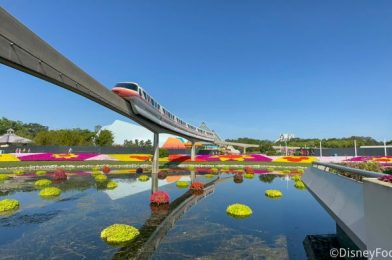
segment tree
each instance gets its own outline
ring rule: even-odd
[[[170,156],[169,155],[169,153],[167,149],[162,148],[160,149],[159,150],[159,157],[161,158]]]
[[[98,135],[95,141],[96,145],[101,146],[109,146],[113,145],[114,139],[112,132],[108,130],[101,130]]]

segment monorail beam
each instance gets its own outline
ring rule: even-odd
[[[152,174],[157,174],[159,171],[159,133],[154,132],[153,148],[153,152],[152,169]]]

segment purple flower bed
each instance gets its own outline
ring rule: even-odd
[[[70,154],[64,153],[64,154],[44,153],[40,153],[36,154],[32,154],[18,157],[21,161],[83,161],[92,157],[97,156],[97,154],[84,153],[76,154]]]
[[[344,161],[357,162],[362,162],[366,161],[371,160],[371,157],[369,156],[357,156],[359,157],[354,157],[350,159]]]
[[[213,155],[199,155],[197,156],[196,157],[196,161],[201,161],[199,162],[208,161],[220,161],[219,157],[218,156],[214,157]]]
[[[245,157],[244,160],[245,161],[262,162],[271,162],[272,160],[272,159],[264,155],[260,154],[251,154],[253,155],[249,155],[253,158],[249,158]]]
[[[380,177],[378,179],[385,182],[392,183],[392,175],[388,175]]]

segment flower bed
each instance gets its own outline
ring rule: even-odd
[[[19,208],[20,204],[18,200],[10,199],[5,199],[0,201],[0,213],[4,213],[6,212],[13,211]]]
[[[9,154],[0,154],[0,162],[9,162],[20,161],[16,156]]]
[[[40,191],[39,195],[42,197],[55,197],[60,195],[62,191],[58,188],[54,187],[47,187],[49,188],[44,188],[44,189]]]
[[[150,154],[109,154],[107,155],[118,161],[124,161],[141,162],[149,161],[152,159],[152,155]]]
[[[377,179],[385,182],[392,183],[392,175],[387,175],[385,176],[380,177]]]
[[[197,191],[202,191],[204,188],[204,184],[200,182],[193,182],[190,187],[190,190]]]
[[[9,176],[5,174],[0,174],[0,181],[4,181],[9,179]]]
[[[229,205],[226,210],[227,214],[231,215],[232,216],[239,217],[241,218],[248,217],[253,214],[252,209],[248,206],[243,204],[239,204],[238,203],[230,205]]]
[[[317,160],[317,158],[316,157],[306,156],[282,156],[284,157],[279,157],[272,161],[277,162],[283,162],[300,163],[311,163]]]
[[[119,244],[132,241],[134,239],[140,234],[139,230],[132,226],[127,225],[123,224],[114,224],[110,226],[101,231],[100,237],[107,242],[113,244]]]
[[[279,198],[283,196],[282,192],[278,190],[266,190],[265,193],[266,196],[270,198]]]
[[[294,185],[294,187],[301,190],[306,189],[306,188],[305,184],[301,181],[296,181]]]
[[[43,170],[38,170],[34,173],[38,176],[42,176],[47,174],[47,171]]]
[[[97,175],[94,177],[96,182],[105,182],[109,179],[108,178],[106,175],[102,174],[98,175]]]
[[[255,178],[254,177],[254,174],[249,173],[245,173],[247,174],[244,174],[244,178],[251,179]]]
[[[159,205],[164,204],[168,204],[170,202],[170,198],[168,193],[163,191],[156,191],[158,192],[154,192],[150,197],[150,202],[153,204]]]
[[[74,153],[38,153],[36,154],[22,155],[18,157],[21,161],[83,161],[92,157],[97,156],[97,154],[83,153],[78,154]]]

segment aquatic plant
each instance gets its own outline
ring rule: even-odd
[[[20,204],[18,200],[10,199],[5,199],[0,201],[0,213],[2,213],[15,210],[19,208]]]
[[[254,174],[254,169],[248,166],[244,168],[245,173],[252,174]]]
[[[299,189],[303,190],[301,189],[306,189],[306,188],[305,184],[301,181],[296,181],[294,185],[295,188]]]
[[[52,184],[52,181],[48,179],[40,179],[42,180],[38,180],[34,183],[35,185],[35,186],[39,187],[43,187],[48,186]]]
[[[106,175],[102,174],[98,175],[97,175],[94,177],[96,182],[104,182],[108,180],[108,177]]]
[[[387,175],[385,176],[379,177],[378,180],[380,180],[384,182],[392,183],[392,175]]]
[[[9,176],[5,174],[0,174],[0,181],[4,181],[9,179]]]
[[[39,194],[42,197],[53,197],[58,196],[60,195],[62,191],[58,188],[54,187],[49,187],[42,189]]]
[[[281,191],[277,190],[269,189],[271,190],[266,190],[265,193],[266,196],[270,198],[279,198],[283,196],[281,195],[283,195]]]
[[[250,173],[246,173],[245,175],[244,173],[244,178],[251,179],[255,178],[254,177],[254,174]]]
[[[247,217],[253,214],[252,209],[248,206],[243,204],[239,204],[237,203],[235,204],[229,205],[226,210],[227,214],[231,215],[232,216],[239,217],[244,218],[242,217]]]
[[[113,181],[109,181],[106,186],[107,189],[114,189],[119,185],[117,183]]]
[[[145,175],[140,175],[138,178],[139,181],[144,182],[148,181],[149,180],[149,176]]]
[[[170,202],[170,198],[168,193],[163,191],[156,191],[158,192],[154,192],[150,197],[150,201],[152,204],[156,204],[158,205],[162,204],[166,204]]]
[[[58,180],[63,180],[67,179],[67,176],[64,169],[62,168],[57,168],[54,173],[53,175],[53,179]]]
[[[136,173],[140,174],[143,173],[143,168],[140,167],[136,169]]]
[[[291,176],[291,178],[294,182],[301,181],[301,175],[295,175]]]
[[[189,183],[186,181],[177,181],[176,184],[177,187],[181,188],[185,188],[189,186]]]
[[[158,179],[164,180],[164,178],[165,180],[167,176],[167,172],[165,171],[160,171],[158,174]]]
[[[42,176],[47,174],[47,171],[43,170],[38,170],[34,173],[38,176]]]
[[[104,165],[102,169],[102,172],[106,174],[108,174],[111,170],[109,166],[108,165]]]
[[[243,181],[243,176],[240,174],[236,174],[233,178],[234,183],[242,183]]]
[[[129,242],[136,238],[140,233],[139,230],[132,226],[124,224],[114,224],[110,226],[101,231],[100,238],[111,244],[120,244],[125,242]]]
[[[190,190],[195,191],[200,191],[204,189],[204,184],[200,182],[193,182],[190,187]]]

